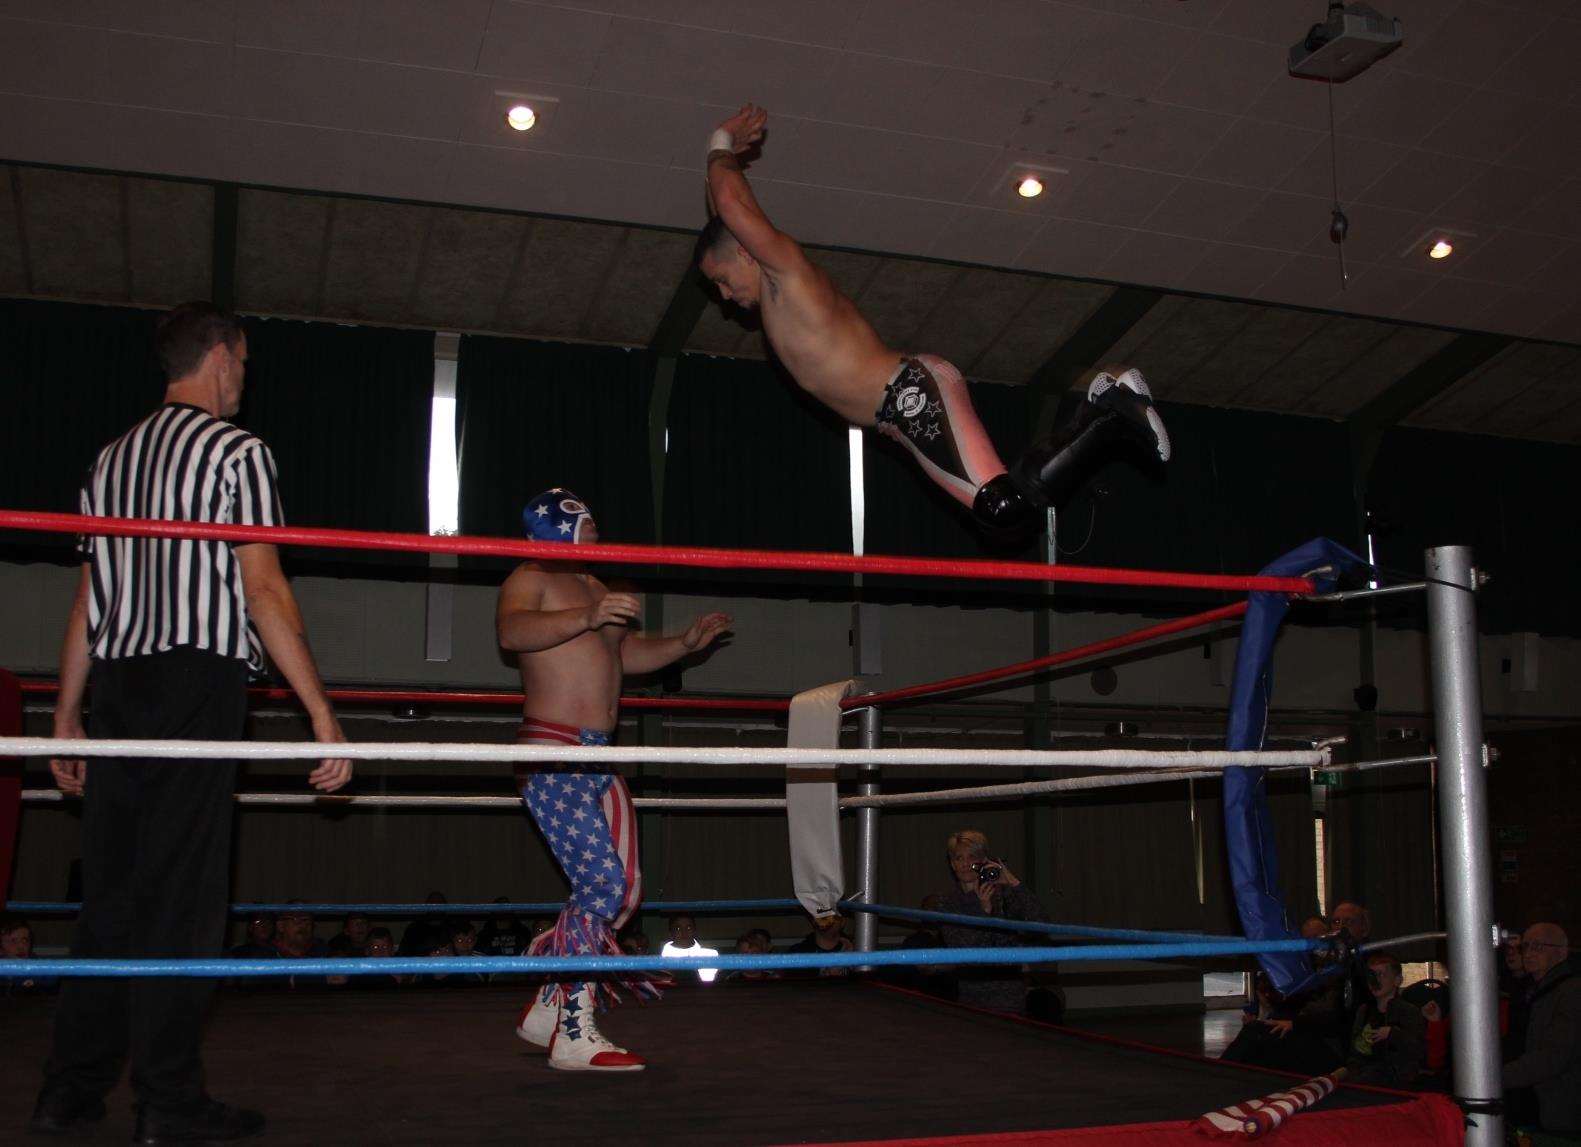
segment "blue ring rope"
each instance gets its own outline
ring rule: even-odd
[[[1197,932],[1152,931],[1117,928],[1107,928],[1048,922],[1027,921],[905,908],[846,900],[840,902],[839,908],[855,912],[864,912],[895,919],[957,924],[969,927],[1046,935],[1081,937],[1140,943],[1193,943],[1207,941],[1240,939],[1240,937],[1220,936]]]
[[[984,965],[1087,961],[1184,958],[1317,951],[1329,946],[1322,940],[1249,941],[1222,940],[1192,943],[945,949],[891,949],[871,952],[783,953],[682,958],[643,956],[471,957],[234,960],[222,959],[77,960],[61,959],[0,960],[0,977],[110,977],[213,978],[419,974],[673,972],[693,969],[746,970],[848,968],[929,964]]]

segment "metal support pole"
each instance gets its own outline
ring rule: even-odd
[[[1426,551],[1430,653],[1439,774],[1439,812],[1450,965],[1455,977],[1455,1021],[1452,1028],[1455,1097],[1468,1107],[1467,1147],[1494,1147],[1504,1142],[1496,964],[1498,933],[1493,914],[1491,846],[1488,822],[1480,679],[1474,593],[1476,584],[1469,547],[1433,547]]]
[[[867,903],[878,903],[878,844],[879,808],[863,807],[857,811],[858,888],[860,900]],[[859,717],[861,748],[880,749],[882,736],[882,713],[876,706],[861,710]],[[861,913],[856,922],[856,946],[859,951],[876,951],[877,917],[871,913]],[[859,794],[863,796],[877,796],[879,791],[879,766],[859,766]]]

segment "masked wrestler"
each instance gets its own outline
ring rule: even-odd
[[[495,625],[500,646],[517,657],[525,696],[519,743],[594,746],[611,744],[624,674],[650,673],[707,648],[729,628],[732,618],[717,612],[698,617],[684,633],[664,639],[632,634],[642,610],[637,596],[611,590],[579,564],[526,562],[518,566],[500,588]],[[620,955],[615,934],[641,901],[636,817],[627,785],[613,769],[557,763],[517,771],[522,798],[572,889],[554,927],[531,942],[529,955]],[[520,1014],[516,1032],[523,1040],[549,1049],[549,1066],[562,1070],[637,1071],[646,1060],[601,1036],[593,1013],[612,1002],[616,992],[610,979],[586,979],[545,984]],[[569,491],[555,487],[532,499],[522,514],[527,537],[571,546],[598,541],[597,527],[585,504]],[[656,995],[652,983],[637,977],[624,983],[637,994]]]

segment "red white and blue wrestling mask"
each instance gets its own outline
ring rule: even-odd
[[[558,487],[547,490],[530,501],[523,511],[523,525],[526,536],[531,539],[541,541],[577,543],[596,539],[596,524],[585,504],[571,491]]]

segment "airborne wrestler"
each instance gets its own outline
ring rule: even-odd
[[[1064,499],[1118,437],[1132,438],[1163,462],[1171,456],[1169,439],[1140,371],[1118,367],[1096,372],[1074,414],[1028,450],[1008,473],[973,408],[964,378],[955,366],[938,356],[888,348],[856,306],[806,254],[798,241],[775,228],[757,202],[744,174],[742,157],[761,142],[768,114],[750,103],[720,125],[708,144],[707,189],[711,218],[697,242],[697,265],[726,301],[761,312],[763,330],[771,348],[801,388],[852,424],[874,429],[907,449],[930,479],[963,505],[990,531],[1021,532],[1041,518],[1041,509]]]

